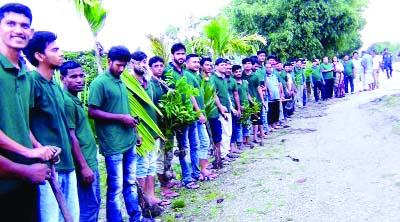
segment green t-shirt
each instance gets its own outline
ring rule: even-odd
[[[165,88],[156,78],[152,77],[150,82],[153,88],[153,103],[156,105],[158,105],[159,102],[163,94],[164,95],[166,93],[166,89]]]
[[[249,91],[249,84],[247,80],[242,80],[241,83],[237,82],[239,98],[240,98],[240,102],[242,106],[245,104],[249,104],[248,98],[247,95]]]
[[[237,105],[235,103],[234,96],[234,92],[237,92],[238,90],[238,88],[236,80],[231,76],[228,77],[230,78],[225,78],[227,82],[228,86],[228,89],[230,100],[231,101],[233,106]]]
[[[33,104],[33,82],[31,77],[27,72],[26,68],[22,61],[18,61],[22,70],[18,70],[7,58],[0,54],[0,88],[2,92],[0,94],[0,130],[6,135],[18,143],[28,148],[32,148],[32,144],[29,135],[29,109]],[[0,195],[11,191],[19,187],[22,183],[27,183],[20,180],[0,180]],[[32,164],[33,161],[16,154],[0,148],[0,155],[14,162],[25,164]]]
[[[321,71],[319,66],[315,66],[314,68],[314,65],[311,69],[312,72],[311,75],[313,82],[320,81],[321,81],[322,77]]]
[[[262,100],[258,92],[258,88],[260,85],[260,81],[259,75],[253,72],[251,75],[242,74],[242,79],[247,80],[249,84],[248,86],[249,90],[249,93],[252,98],[256,98],[257,103],[258,102],[262,102]],[[244,79],[243,77],[244,75]]]
[[[321,71],[322,69],[326,70],[330,70],[333,69],[333,64],[331,63],[326,63],[328,64],[323,63],[320,65]],[[323,76],[325,80],[334,78],[333,73],[333,71],[328,71],[330,72],[322,72]]]
[[[274,69],[273,72],[273,74],[275,74],[279,80],[282,85],[283,92],[284,92],[286,96],[288,92],[287,87],[287,82],[288,80],[286,71],[284,70],[279,71]]]
[[[156,124],[158,123],[157,119],[157,113],[155,109],[150,105],[137,96],[135,94],[134,96],[142,106],[147,113],[155,123]],[[154,94],[155,96],[153,85],[144,78],[144,81],[142,85],[147,94],[153,102],[154,104]],[[156,137],[157,135],[153,129],[145,123],[143,123],[153,137]]]
[[[74,170],[74,164],[73,160],[69,130],[65,110],[64,94],[63,91],[57,83],[53,80],[49,81],[43,77],[36,71],[32,71],[31,74],[34,80],[34,106],[30,112],[30,123],[32,132],[38,141],[43,145],[53,145],[61,148],[63,150],[60,154],[60,162],[56,166],[56,171],[70,171]]]
[[[305,78],[304,69],[296,67],[294,69],[294,79],[296,87],[298,87],[304,84]]]
[[[186,76],[188,84],[198,89],[199,93],[199,96],[195,96],[196,101],[200,109],[203,110],[205,109],[204,97],[204,93],[202,87],[200,87],[200,84],[197,77],[195,76],[199,76],[197,74],[189,70],[185,70],[184,72],[184,76]]]
[[[228,111],[226,112],[230,113],[231,111],[231,106],[229,97],[228,86],[227,81],[222,77],[218,76],[218,74],[214,73],[210,76],[210,82],[215,90],[216,90],[216,92],[221,104],[226,107]],[[209,117],[212,118],[214,117]]]
[[[349,76],[353,76],[353,73],[354,65],[352,61],[348,60],[347,63],[345,60],[343,63],[344,69],[344,73],[345,75],[351,77]]]
[[[64,89],[65,106],[65,110],[69,129],[75,129],[75,134],[79,142],[80,149],[88,165],[93,171],[97,171],[98,167],[97,156],[97,150],[95,138],[89,123],[87,115],[84,109],[82,101],[77,97],[71,94],[71,93]]]
[[[94,106],[105,112],[117,114],[130,114],[130,110],[126,86],[120,79],[115,77],[108,71],[96,77],[90,85],[89,102],[88,101],[89,106]],[[114,121],[114,122],[95,119],[95,127],[99,142],[100,152],[103,156],[108,156],[117,154],[121,154],[135,146],[137,138],[134,128],[127,127],[120,122]]]

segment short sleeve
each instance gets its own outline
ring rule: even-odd
[[[75,123],[77,122],[76,115],[76,109],[74,105],[69,101],[68,100],[70,99],[66,99],[65,102],[65,109],[67,122],[69,129],[75,129],[77,124]]]
[[[104,95],[103,84],[97,81],[93,81],[90,85],[89,89],[89,93],[88,104],[90,106],[102,107]]]

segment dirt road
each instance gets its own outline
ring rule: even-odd
[[[400,93],[400,78],[397,71],[391,81],[383,81],[381,89],[374,91],[350,95],[346,98],[321,104],[311,104],[308,108],[298,111],[289,123],[291,127],[273,133],[265,142],[265,146],[246,151],[241,158],[226,168],[227,172],[216,181],[205,184],[200,191],[192,191],[185,196],[191,200],[182,211],[179,221],[313,221],[400,221],[400,96],[386,96]],[[177,214],[171,210],[170,215]]]

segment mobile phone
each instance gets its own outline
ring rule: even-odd
[[[260,86],[264,87],[263,86],[265,85],[265,81],[260,81]]]

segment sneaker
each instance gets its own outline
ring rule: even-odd
[[[228,158],[232,158],[231,159],[240,157],[240,155],[232,153],[228,153],[227,156]]]

